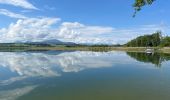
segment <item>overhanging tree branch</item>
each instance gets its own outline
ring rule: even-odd
[[[142,7],[146,5],[150,5],[155,1],[157,0],[135,0],[135,3],[133,5],[135,11],[133,17],[135,17],[137,12],[141,10]]]

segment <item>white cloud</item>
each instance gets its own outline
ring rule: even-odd
[[[27,9],[32,9],[37,10],[39,9],[35,7],[35,6],[28,2],[28,0],[0,0],[1,5],[2,4],[6,4],[15,6],[20,7]]]
[[[152,25],[146,25],[138,26],[127,28],[116,29],[113,31],[114,35],[115,43],[125,43],[130,40],[142,35],[151,34],[152,34],[157,31],[162,31],[163,33],[163,35],[167,33],[168,32],[170,32],[169,28],[170,27],[165,25],[159,24],[156,24]]]
[[[15,13],[5,9],[0,9],[0,13],[1,15],[5,15],[12,18],[15,18],[20,19],[15,23],[11,23],[8,27],[0,29],[0,42],[5,42],[26,41],[40,41],[52,39],[58,39],[64,41],[79,43],[91,43],[96,44],[94,43],[112,44],[116,44],[118,43],[122,44],[140,35],[149,34],[150,34],[158,30],[160,30],[164,32],[169,32],[169,26],[164,25],[163,23],[156,25],[149,25],[137,26],[129,28],[116,28],[105,26],[97,26],[85,25],[81,23],[77,22],[63,22],[57,27],[52,26],[54,25],[61,19],[57,18],[50,18],[46,17],[40,18],[31,18],[24,16],[25,15]],[[38,9],[26,0],[0,0],[1,5],[2,4],[8,4],[21,7],[26,8],[26,12],[31,10],[27,10],[29,9]],[[56,9],[54,7],[50,7],[46,5],[43,7],[46,9],[52,10]]]
[[[149,34],[151,34],[156,31],[159,30],[163,31],[164,33],[170,31],[168,26],[167,26],[163,23],[155,25],[149,25],[137,26],[130,28],[116,28],[105,26],[97,26],[85,25],[81,23],[77,22],[63,22],[57,25],[59,27],[55,27],[57,22],[61,20],[60,18],[50,18],[46,17],[36,18],[29,18],[23,15],[14,13],[9,11],[5,9],[0,9],[0,14],[2,14],[10,17],[19,19],[16,23],[12,23],[6,28],[4,28],[0,29],[0,42],[10,42],[23,41],[21,42],[28,41],[34,41],[32,42],[39,41],[48,40],[52,39],[56,39],[69,42],[82,43],[88,43],[97,44],[95,43],[104,44],[115,44],[119,43],[122,44],[140,35]]]
[[[57,28],[52,27],[52,25],[57,24],[55,23],[61,19],[55,18],[29,18],[25,19],[19,20],[15,23],[11,23],[8,28],[4,28],[0,29],[1,37],[0,42],[6,42],[25,41],[39,41],[51,39],[58,39],[66,41],[71,41],[79,43],[83,43],[88,41],[89,38],[89,42],[96,42],[97,39],[98,43],[102,38],[100,39],[95,36],[95,35],[99,35],[107,33],[111,33],[113,29],[110,27],[91,26],[86,26],[82,24],[75,22],[76,23],[71,23],[65,22],[63,23]]]
[[[94,26],[86,25],[76,22],[64,22],[56,24],[61,19],[57,18],[47,18],[43,17],[45,18],[27,18],[18,20],[16,23],[12,23],[6,28],[4,28],[0,29],[0,42],[7,42],[26,41],[40,41],[53,39],[57,39],[59,40],[72,42],[79,43],[93,43],[91,44],[98,43],[102,43],[115,44],[120,43],[122,44],[140,35],[148,34],[152,34],[154,32],[158,30],[163,30],[161,31],[166,32],[170,31],[168,26],[160,24],[156,25],[146,25],[130,28],[121,28],[121,29],[109,27],[101,26]]]
[[[96,26],[89,26],[76,22],[70,23],[72,22],[63,22],[59,28],[58,31],[58,38],[59,36],[62,40],[66,41],[70,41],[78,43],[103,43],[101,42],[106,43],[104,40],[107,40],[107,38],[101,37],[99,37],[106,34],[110,34],[112,33],[114,29],[112,27]]]
[[[45,39],[51,32],[51,25],[55,24],[56,23],[61,20],[58,18],[29,18],[25,19],[22,19],[18,20],[15,24],[13,23],[10,24],[8,28],[4,28],[0,29],[0,34],[1,32],[0,36],[1,36],[0,42],[7,42],[24,41],[39,41]]]
[[[13,18],[17,18],[20,19],[18,18],[22,19],[27,18],[26,16],[19,14],[14,13],[9,11],[9,10],[4,9],[0,9],[0,14],[3,15]]]
[[[93,26],[89,26],[81,24],[76,22],[72,23],[68,22],[64,22],[59,28],[59,32],[58,33],[59,37],[63,38],[63,40],[72,41],[78,43],[105,43],[114,44],[121,43],[121,44],[126,42],[138,36],[146,34],[151,34],[156,31],[159,30],[160,30],[164,32],[170,31],[169,30],[168,26],[162,25],[163,24],[153,25],[149,25],[137,26],[130,28],[115,28],[111,27]]]
[[[96,34],[111,33],[113,30],[113,28],[111,27],[95,26],[89,26],[81,24],[82,23],[75,22],[71,23],[73,22],[63,22],[61,26],[61,32],[63,28],[64,29],[69,29],[67,30],[75,31],[81,34],[86,34],[91,35]]]

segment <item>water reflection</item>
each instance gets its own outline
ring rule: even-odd
[[[0,52],[0,72],[2,77],[0,77],[0,100],[16,100],[20,97],[28,93],[43,84],[44,83],[39,81],[39,80],[46,79],[53,77],[60,77],[65,73],[75,73],[86,70],[91,69],[110,68],[115,67],[126,66],[130,64],[136,63],[134,59],[131,58],[133,58],[137,59],[139,61],[149,63],[147,62],[154,64],[161,67],[161,63],[166,60],[170,60],[170,55],[168,54],[160,54],[154,53],[156,54],[135,53],[115,52],[114,51],[108,52],[99,52],[81,51],[67,52],[55,51],[51,51],[49,52],[20,52],[16,53],[12,52]]]
[[[158,53],[150,54],[144,53],[130,52],[124,53],[126,52],[113,52],[115,51],[107,52],[98,52],[82,51],[66,52],[52,51],[50,52],[22,52],[18,53],[10,52],[0,52],[0,71],[5,70],[8,75],[4,75],[7,77],[0,78],[0,83],[3,84],[8,84],[12,83],[16,81],[22,80],[29,77],[53,77],[60,76],[64,73],[69,72],[78,72],[87,69],[106,68],[115,66],[119,64],[130,64],[135,63],[133,59],[130,59],[130,57],[135,59],[138,61],[147,63],[151,63],[159,67],[161,67],[161,63],[165,61],[170,60],[170,54],[162,54]]]
[[[118,61],[111,59],[109,59],[117,53],[111,52],[86,52],[76,51],[74,52],[22,52],[18,53],[10,52],[0,52],[0,71],[2,71],[0,81],[0,99],[3,100],[15,100],[19,97],[25,94],[26,94],[35,88],[40,85],[40,83],[36,83],[36,80],[39,78],[58,77],[67,72],[78,72],[86,69],[90,69],[103,68],[112,67],[114,62],[118,62]],[[31,78],[33,80],[27,80]]]
[[[138,61],[147,63],[151,63],[157,66],[157,67],[161,67],[162,62],[170,60],[170,54],[162,53],[150,53],[136,52],[127,52],[127,56],[128,55],[133,58],[137,60]]]
[[[39,53],[25,53],[27,52],[19,53],[8,53],[10,52],[4,53],[0,53],[0,58],[1,56],[0,63],[0,67],[3,67],[8,69],[12,72],[15,73],[20,76],[33,77],[41,76],[46,77],[56,76],[60,76],[62,72],[78,72],[85,69],[96,68],[106,67],[110,67],[112,66],[112,62],[109,60],[108,60],[104,58],[108,58],[113,55],[111,52],[107,53],[91,52],[83,52],[78,51],[74,52],[65,52],[58,54],[54,54],[53,52]],[[94,61],[95,59],[95,63]]]
[[[35,88],[37,87],[35,86],[26,86],[22,88],[19,88],[11,90],[12,89],[4,91],[0,91],[0,100],[15,100],[19,97],[30,92],[31,91]]]

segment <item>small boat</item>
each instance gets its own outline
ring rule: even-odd
[[[149,48],[144,51],[147,53],[154,53],[154,49],[151,49]]]

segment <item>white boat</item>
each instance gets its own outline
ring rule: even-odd
[[[147,53],[154,53],[154,49],[151,49],[149,48],[144,51]]]

